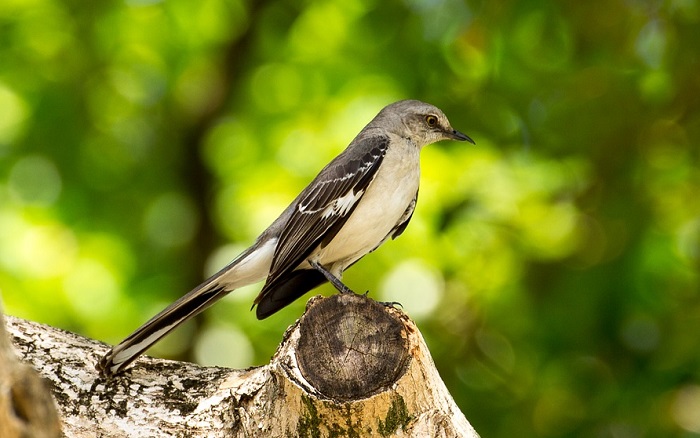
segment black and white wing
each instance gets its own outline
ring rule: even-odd
[[[343,226],[358,204],[382,163],[389,144],[389,138],[385,136],[362,138],[362,145],[347,149],[322,170],[312,183],[301,193],[295,202],[294,208],[279,237],[267,281],[254,303],[258,305],[286,276],[303,262],[317,246],[328,244]]]

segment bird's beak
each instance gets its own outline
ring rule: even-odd
[[[449,138],[460,141],[467,141],[473,144],[475,144],[474,140],[465,134],[460,132],[456,130],[452,130],[452,133],[448,132],[447,134]]]

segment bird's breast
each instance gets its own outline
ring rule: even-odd
[[[420,176],[419,149],[409,143],[401,147],[389,148],[380,168],[353,212],[336,236],[324,247],[320,247],[310,256],[326,266],[336,265],[333,270],[339,272],[381,244],[399,221],[414,198],[418,189]]]

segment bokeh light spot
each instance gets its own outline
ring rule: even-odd
[[[655,350],[658,346],[661,336],[659,327],[657,322],[650,317],[642,316],[634,316],[627,319],[623,324],[620,335],[622,340],[627,347],[634,351],[642,352],[649,352]]]
[[[155,245],[167,248],[185,245],[193,238],[197,230],[199,219],[193,202],[187,197],[179,193],[168,193],[162,195],[154,200],[147,209],[144,219],[144,229],[149,240]]]
[[[507,372],[512,371],[515,365],[515,355],[513,347],[508,339],[501,335],[496,333],[483,330],[479,330],[475,335],[475,339],[478,347],[483,353],[487,357],[494,363],[498,364],[500,368]]]
[[[652,20],[645,25],[639,33],[636,43],[636,50],[638,55],[649,67],[656,68],[660,68],[667,46],[667,38],[665,30],[659,20]]]
[[[677,424],[682,428],[693,433],[700,434],[700,385],[687,385],[679,389],[675,397],[672,408],[673,417]]]
[[[0,156],[2,156],[4,147],[8,146],[12,142],[17,139],[22,132],[24,127],[24,123],[28,116],[29,110],[28,106],[22,98],[11,89],[0,82]]]
[[[9,178],[9,189],[14,199],[21,203],[46,206],[53,204],[58,198],[61,191],[62,184],[61,177],[54,163],[47,158],[39,155],[32,155],[20,159],[11,167]]]
[[[380,287],[380,293],[382,300],[399,302],[412,318],[419,319],[427,317],[434,311],[444,292],[444,279],[436,270],[429,267],[419,260],[410,260],[401,263],[384,277]]]
[[[70,303],[77,313],[86,317],[93,318],[97,315],[106,315],[114,310],[114,305],[118,299],[119,289],[118,282],[111,270],[100,261],[89,258],[82,258],[66,277],[63,282],[63,288]]]
[[[57,224],[33,225],[26,224],[17,230],[21,232],[17,235],[7,237],[17,245],[12,253],[14,255],[12,265],[24,275],[37,278],[48,278],[66,273],[73,267],[74,259],[77,253],[77,241],[74,234],[69,230]]]
[[[195,356],[197,363],[206,366],[224,366],[234,368],[245,368],[252,365],[253,357],[253,349],[248,337],[239,330],[231,326],[226,326],[221,325],[205,329],[199,337],[195,347]]]
[[[299,104],[301,98],[303,81],[296,69],[290,65],[284,64],[268,64],[259,68],[254,74],[252,87],[254,100],[259,107],[273,113],[289,110]]]

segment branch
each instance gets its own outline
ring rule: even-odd
[[[47,385],[31,367],[20,363],[8,338],[0,305],[0,436],[6,438],[34,437],[39,438],[57,438],[61,436],[60,424],[55,404],[51,396]]]
[[[58,404],[65,437],[187,436],[192,437],[326,437],[392,436],[439,437],[478,437],[451,397],[439,376],[422,337],[413,322],[401,311],[384,306],[360,295],[338,294],[328,298],[312,297],[302,318],[288,329],[278,350],[268,365],[242,370],[234,370],[142,357],[122,375],[110,380],[101,379],[93,366],[105,349],[105,345],[61,330],[10,317],[8,328],[22,357],[52,383],[53,394]]]

